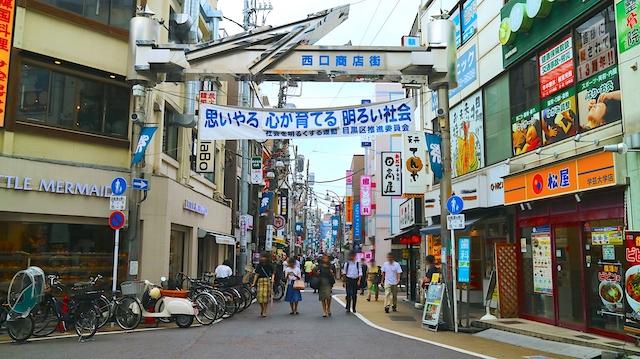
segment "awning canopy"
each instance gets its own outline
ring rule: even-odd
[[[198,229],[198,237],[200,238],[204,238],[208,236],[215,238],[216,245],[217,244],[230,245],[234,245],[236,244],[236,240],[235,238],[231,236],[210,231],[205,229],[199,228]]]
[[[383,239],[386,240],[392,240],[407,236],[414,234],[419,234],[419,227],[415,226],[413,226],[400,232],[390,237]]]
[[[426,235],[440,234],[441,230],[441,226],[440,224],[436,224],[431,226],[421,228],[420,231],[421,234]],[[476,218],[472,218],[465,220],[465,227],[462,231],[468,231],[472,228],[470,227],[482,218],[480,217]]]

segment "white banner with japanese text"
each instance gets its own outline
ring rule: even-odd
[[[302,109],[260,109],[222,106],[211,104],[200,104],[199,115],[199,128],[198,133],[201,140],[292,138],[315,138],[326,137],[374,135],[411,132],[415,130],[415,103],[413,97],[394,101],[338,108]]]
[[[429,167],[429,162],[427,155],[426,138],[424,132],[413,132],[403,134],[403,147],[402,156],[404,160],[402,183],[403,189],[402,193],[404,197],[423,197],[427,189],[427,185],[430,184]]]

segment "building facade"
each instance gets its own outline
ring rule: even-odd
[[[139,139],[133,137],[133,125],[129,119],[133,101],[130,86],[126,81],[129,21],[136,9],[134,1],[102,1],[99,6],[43,1],[16,2],[13,14],[12,46],[9,40],[6,50],[10,58],[9,71],[5,74],[7,98],[0,129],[0,277],[0,286],[6,286],[13,273],[30,265],[40,266],[47,272],[59,273],[65,282],[81,281],[99,273],[110,281],[113,260],[114,232],[108,227],[110,184],[115,177],[124,177],[131,186],[130,169],[131,155]],[[195,173],[192,166],[194,129],[180,126],[180,118],[191,106],[183,94],[184,85],[166,83],[158,86],[146,94],[147,126],[158,127],[147,148],[141,172],[151,185],[140,206],[139,246],[132,245],[130,223],[122,233],[119,256],[119,282],[130,277],[157,281],[161,277],[183,271],[191,275],[212,270],[217,263],[233,254],[235,241],[231,236],[231,202],[224,197],[224,142],[214,143],[214,172],[203,175]],[[150,1],[147,5],[161,17],[173,20],[175,15],[183,12],[183,4],[173,1]],[[180,41],[180,29],[170,20],[169,30],[163,29],[160,35],[161,42]],[[203,39],[213,38],[205,18],[196,21]],[[216,83],[219,103],[226,102],[226,83]],[[216,6],[214,2],[198,4],[210,10]]]

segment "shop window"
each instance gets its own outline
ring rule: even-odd
[[[511,117],[512,139],[513,154],[517,155],[535,150],[541,146],[543,136],[541,126],[539,107],[539,87],[537,57],[534,56],[513,68],[509,73],[509,89]]]
[[[134,14],[135,2],[131,0],[38,0],[58,8],[84,17],[100,23],[128,30],[130,20]]]
[[[621,264],[624,260],[625,251],[622,230],[624,223],[623,219],[606,220],[585,222],[583,226],[583,236],[585,243],[586,279],[589,327],[609,331],[622,333],[624,328],[624,276]]]
[[[489,85],[484,88],[485,130],[485,143],[491,145],[485,146],[487,166],[496,163],[510,157],[511,153],[511,140],[509,98],[509,86],[508,75],[504,75]]]
[[[129,91],[124,86],[120,86],[110,82],[96,80],[91,73],[85,77],[81,74],[73,75],[63,72],[55,71],[30,61],[24,61],[21,66],[18,114],[21,120],[45,124],[50,126],[70,129],[114,137],[126,138],[128,130]]]
[[[87,281],[90,277],[99,274],[104,276],[102,283],[105,287],[110,287],[113,264],[113,230],[105,225],[54,223],[16,222],[0,221],[0,292],[6,292],[12,277],[17,271],[24,269],[31,265],[40,267],[47,274],[55,273],[61,275],[61,281],[70,287],[74,282]],[[128,258],[125,246],[120,248],[118,278],[119,283],[126,280]],[[120,237],[126,239],[126,231]]]
[[[185,232],[175,230],[171,230],[170,235],[170,245],[169,268],[169,278],[175,278],[177,273],[185,272],[185,252],[186,254],[185,245]]]
[[[178,159],[178,139],[179,129],[175,122],[176,111],[172,107],[165,103],[164,119],[163,124],[163,152],[172,158],[176,160]]]
[[[522,252],[522,266],[521,279],[524,291],[521,304],[521,312],[526,315],[547,320],[554,320],[553,287],[551,255],[551,235],[549,227],[526,227],[521,229],[520,240],[525,243],[525,248]]]

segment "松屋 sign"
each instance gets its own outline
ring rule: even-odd
[[[199,112],[199,128],[198,132],[200,140],[253,139],[286,138],[312,138],[350,136],[376,135],[408,132],[414,130],[414,114],[415,106],[413,98],[408,98],[389,102],[351,106],[342,108],[302,109],[249,109],[245,108],[220,106],[212,104],[201,104]]]
[[[381,176],[382,184],[381,188],[382,196],[398,196],[402,195],[402,173],[403,169],[401,152],[381,152]]]
[[[428,164],[426,144],[426,139],[423,132],[413,132],[403,135],[403,156],[404,160],[402,182],[403,180],[403,195],[410,197],[423,196],[426,191],[428,182],[428,178],[427,174]]]

